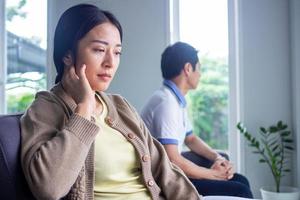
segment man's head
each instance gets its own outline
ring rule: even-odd
[[[176,42],[176,43],[167,47],[162,54],[161,61],[161,65],[162,75],[164,79],[170,80],[182,75],[186,78],[187,82],[190,86],[190,88],[196,88],[199,80],[200,74],[200,73],[199,69],[200,65],[197,53],[199,52],[196,49],[190,45],[186,43],[180,42]]]

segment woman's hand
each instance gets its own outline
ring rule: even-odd
[[[64,89],[74,100],[77,105],[75,112],[83,117],[87,118],[89,121],[91,118],[92,114],[96,107],[95,95],[95,91],[93,91],[85,74],[86,66],[84,63],[78,70],[77,74],[74,67],[76,66],[65,66],[64,73],[61,81]]]

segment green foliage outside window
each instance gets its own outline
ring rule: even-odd
[[[22,73],[10,73],[7,75],[6,92],[7,113],[13,113],[24,112],[34,99],[36,92],[46,89],[46,77],[45,73],[41,72],[35,72],[30,70]],[[6,7],[6,12],[5,10],[6,17],[6,21],[10,22],[14,21],[14,17],[26,19],[28,14],[24,9],[28,1],[29,0],[18,0]],[[17,64],[21,70],[24,60],[20,61],[19,54],[12,54],[8,56],[8,69],[16,65]],[[27,41],[38,48],[40,48],[41,39],[37,36],[33,36],[29,39],[26,39]],[[8,43],[8,46],[14,47],[15,46],[19,47],[20,43],[14,43],[13,45]],[[21,41],[25,39],[24,36],[17,36]],[[36,57],[41,55],[35,55],[37,53],[34,51],[30,52]],[[14,40],[16,39],[10,41],[19,42],[18,40]],[[34,57],[29,58],[33,59]]]
[[[34,98],[34,94],[30,93],[24,93],[21,95],[8,95],[7,106],[8,104],[7,109],[8,113],[16,113],[25,111],[28,106],[32,102]]]
[[[13,113],[24,112],[29,105],[31,104],[34,99],[35,95],[38,91],[43,90],[46,88],[46,75],[43,73],[35,73],[35,79],[26,78],[22,78],[22,74],[9,74],[8,77],[8,82],[6,90],[7,92],[7,112],[9,113]],[[11,92],[15,90],[19,92]]]
[[[227,62],[223,59],[219,59],[211,58],[204,56],[200,62],[201,64],[201,77],[197,89],[189,92],[187,96],[188,105],[188,109],[189,115],[193,125],[193,129],[194,133],[198,135],[213,148],[226,150],[228,147],[228,94],[229,90],[228,81],[228,69]]]
[[[12,6],[6,8],[6,18],[8,21],[12,21],[15,16],[19,16],[20,17],[25,18],[27,13],[23,11],[22,12],[22,8],[26,5],[27,1],[28,0],[20,0],[18,3],[18,5]]]

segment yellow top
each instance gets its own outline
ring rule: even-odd
[[[142,199],[147,200],[151,200],[150,194],[144,184],[143,184],[141,168],[138,159],[138,155],[132,144],[118,131],[107,125],[104,120],[107,114],[107,107],[101,98],[97,95],[103,106],[103,111],[100,116],[96,117],[96,122],[101,128],[101,132],[96,136],[95,145],[95,179],[94,194],[95,200],[115,200],[119,199],[138,200]]]

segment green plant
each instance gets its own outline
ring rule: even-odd
[[[286,172],[290,172],[290,169],[288,167],[288,156],[293,149],[292,145],[293,141],[291,137],[291,131],[288,130],[288,126],[281,121],[280,121],[275,125],[273,125],[268,128],[260,127],[260,138],[258,139],[248,132],[244,125],[238,122],[237,127],[241,134],[243,134],[245,138],[249,143],[249,147],[250,146],[256,149],[253,153],[258,154],[261,156],[259,160],[260,163],[266,163],[269,167],[272,173],[276,186],[276,191],[280,192],[279,188],[280,188],[281,179]]]

